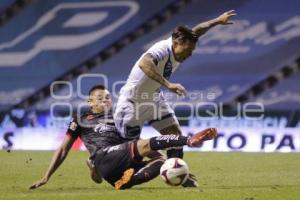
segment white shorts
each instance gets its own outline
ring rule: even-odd
[[[114,115],[115,126],[120,131],[122,138],[135,139],[140,138],[141,130],[145,122],[147,122],[155,129],[159,132],[161,130],[174,124],[179,126],[179,123],[175,115],[174,111],[166,101],[162,98],[158,101],[138,103],[123,97],[119,97],[116,109]]]

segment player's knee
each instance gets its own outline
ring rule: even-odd
[[[149,151],[150,152],[151,151],[150,147],[149,142],[143,142],[141,146],[141,149],[142,147],[143,151],[148,152]]]
[[[160,133],[163,135],[167,135],[171,134],[176,135],[182,135],[182,133],[180,127],[177,125],[173,125],[169,126],[161,130]]]
[[[174,127],[174,134],[177,135],[182,135],[182,132],[179,126],[180,125],[176,125],[172,126]]]
[[[143,156],[143,157],[148,155],[151,151],[150,144],[149,145],[149,140],[139,140],[137,143],[137,148],[140,155]]]

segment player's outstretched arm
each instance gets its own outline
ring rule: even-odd
[[[155,62],[151,55],[150,54],[146,54],[141,60],[139,63],[139,66],[144,73],[150,78],[155,81],[159,83],[163,86],[167,88],[171,91],[176,93],[180,95],[186,95],[186,91],[184,87],[180,84],[172,83],[170,82],[157,72]]]
[[[150,54],[146,54],[146,56],[145,54],[141,60],[140,59],[139,66],[144,73],[150,78],[155,81],[159,83],[163,86],[167,87],[167,86],[169,83],[169,81],[162,76],[162,75],[157,72],[155,63],[154,59]]]
[[[49,166],[45,174],[42,179],[41,179],[30,186],[29,189],[35,189],[47,183],[50,178],[52,175],[58,168],[63,162],[67,156],[69,151],[71,148],[76,139],[77,138],[75,138],[68,134],[65,135],[63,142],[59,148],[56,151],[53,156]]]
[[[206,33],[209,29],[215,26],[220,24],[223,25],[229,25],[234,23],[231,20],[230,22],[230,18],[236,15],[235,11],[233,10],[231,10],[224,13],[216,18],[199,24],[192,29],[199,37]]]

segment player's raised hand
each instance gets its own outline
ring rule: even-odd
[[[42,186],[43,185],[45,185],[48,181],[48,179],[46,178],[42,178],[42,179],[36,182],[29,187],[30,190],[35,189]]]
[[[170,83],[167,88],[171,91],[181,96],[186,96],[187,93],[185,88],[180,84],[176,83]]]
[[[223,25],[227,25],[232,24],[234,23],[231,21],[230,22],[230,18],[236,15],[237,15],[235,11],[233,10],[229,10],[231,11],[228,11],[224,13],[218,17],[217,18],[219,23]]]

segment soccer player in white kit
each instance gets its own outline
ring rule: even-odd
[[[114,116],[115,124],[122,137],[130,139],[139,139],[141,130],[146,121],[159,132],[163,135],[170,134],[175,134],[180,135],[181,131],[180,126],[176,117],[174,111],[166,101],[163,94],[160,90],[162,86],[179,95],[184,95],[187,93],[185,87],[178,83],[173,83],[169,81],[170,76],[184,60],[191,56],[199,37],[206,33],[209,29],[219,24],[224,25],[232,24],[230,18],[236,15],[235,10],[226,12],[214,19],[197,25],[191,29],[184,26],[179,26],[175,28],[170,38],[157,42],[144,53],[138,60],[133,67],[127,80],[125,85],[121,89]],[[167,152],[168,157],[183,157],[183,153],[182,149],[169,149]],[[197,182],[193,181],[186,186],[197,186]]]

